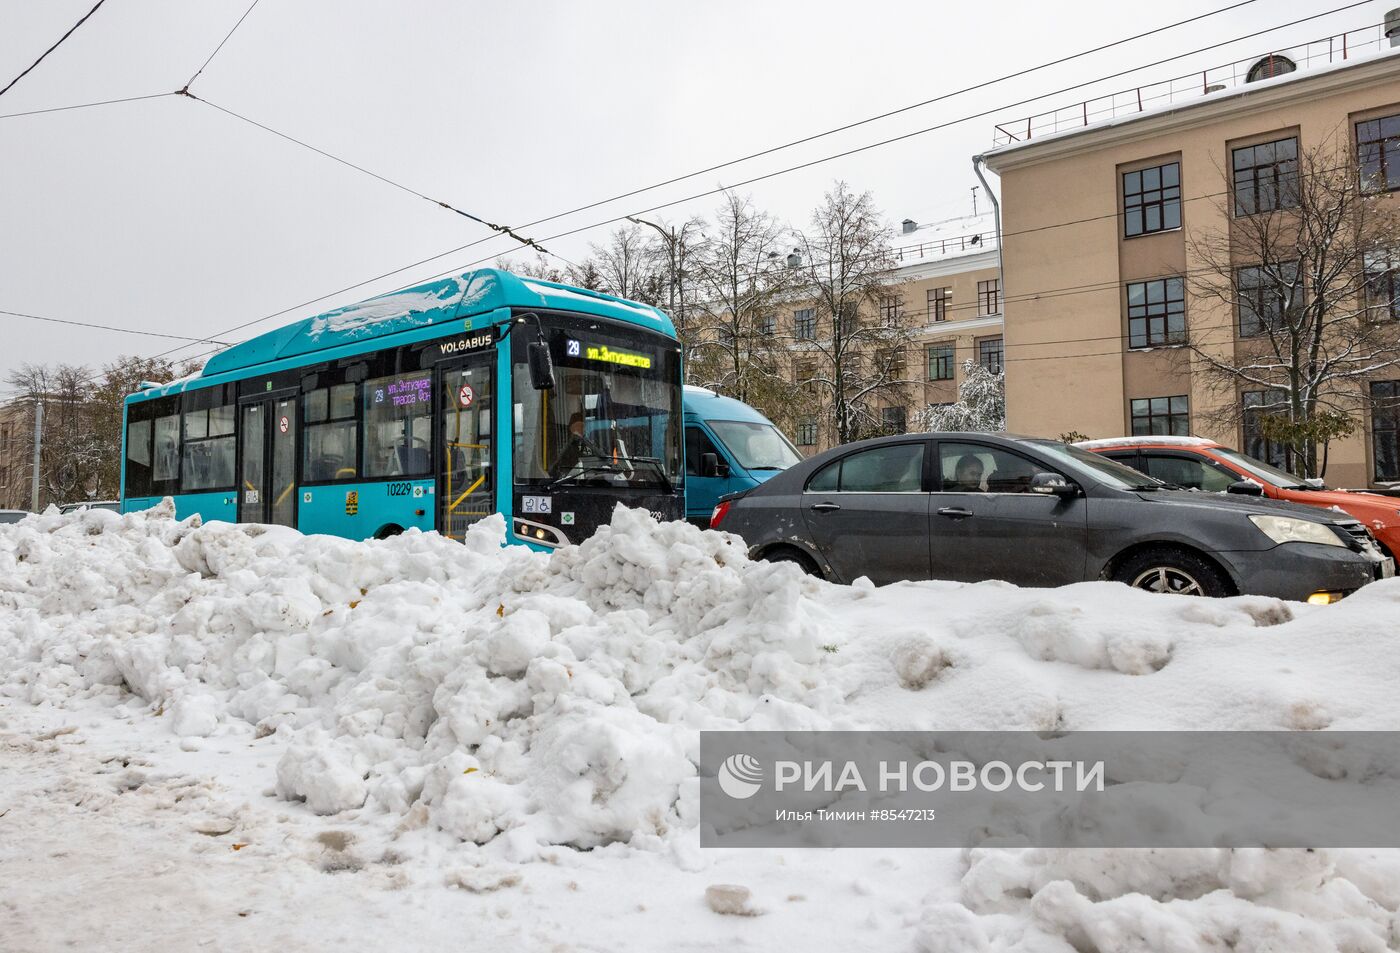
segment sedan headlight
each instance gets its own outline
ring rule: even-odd
[[[1275,543],[1302,542],[1342,547],[1346,545],[1338,534],[1327,525],[1314,521],[1296,518],[1271,515],[1250,515],[1249,520]]]

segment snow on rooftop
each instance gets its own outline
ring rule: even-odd
[[[982,253],[996,248],[996,218],[992,209],[988,208],[975,213],[918,225],[914,232],[896,234],[892,244],[900,265],[905,266],[925,261]]]
[[[1312,66],[1301,63],[1296,70],[1273,77],[1247,82],[1238,76],[1218,78],[1214,71],[1207,70],[1208,83],[1199,84],[1200,73],[1143,86],[1135,108],[1133,98],[1140,90],[1130,90],[1106,95],[1085,103],[1077,103],[1031,117],[1020,117],[999,122],[993,148],[985,154],[989,158],[1004,155],[1021,149],[1094,131],[1120,126],[1214,102],[1256,94],[1263,91],[1306,81],[1381,60],[1400,58],[1400,48],[1391,47],[1382,36],[1340,58],[1340,45],[1335,58]],[[1222,84],[1227,88],[1206,92],[1203,86]],[[1029,121],[1031,128],[1029,138],[1023,138],[1022,128]],[[1174,87],[1178,80],[1188,81],[1184,92]],[[1221,68],[1233,70],[1248,61]],[[1108,112],[1107,118],[1097,119],[1092,117]],[[1292,50],[1283,50],[1274,55],[1287,55]],[[1087,115],[1093,121],[1085,122],[1082,117]],[[1127,100],[1126,108],[1121,101],[1125,96]]]
[[[1011,843],[968,850],[701,850],[697,828],[699,730],[1390,730],[1400,723],[1400,657],[1388,640],[1400,603],[1400,579],[1373,583],[1333,607],[1248,597],[1213,600],[1150,594],[1112,582],[1026,590],[999,583],[830,586],[787,564],[751,563],[738,538],[620,508],[592,540],[547,554],[505,546],[499,516],[475,524],[462,544],[415,530],[385,541],[355,542],[272,527],[176,521],[169,501],[146,513],[46,513],[0,529],[0,813],[8,861],[6,927],[27,947],[191,948],[213,935],[220,950],[319,949],[341,935],[404,951],[498,938],[520,948],[667,949],[682,935],[691,947],[826,950],[1202,950],[1377,951],[1393,948],[1400,901],[1400,850],[1031,849]],[[1207,829],[1220,817],[1249,812],[1249,793],[1214,787],[1210,766],[1193,764],[1177,803]],[[1136,786],[1125,783],[1104,798],[1120,807],[1076,814],[1076,826],[1126,824]],[[752,892],[743,917],[720,916],[703,899],[716,883]],[[1370,764],[1362,774],[1386,797],[1400,765]],[[1353,783],[1348,772],[1297,765],[1310,784]],[[1185,776],[1185,764],[1161,763],[1163,777]]]

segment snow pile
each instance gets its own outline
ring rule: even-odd
[[[550,845],[672,852],[687,869],[707,863],[696,847],[698,729],[1393,729],[1400,721],[1400,655],[1391,642],[1400,610],[1400,580],[1373,585],[1336,606],[1318,608],[1253,597],[1213,601],[1157,597],[1108,582],[1028,591],[998,583],[836,587],[803,576],[793,564],[752,564],[734,538],[622,509],[591,541],[547,555],[503,546],[500,518],[480,522],[462,544],[418,532],[364,544],[265,527],[174,520],[169,503],[143,514],[51,513],[0,529],[0,693],[38,705],[135,692],[180,735],[282,738],[285,750],[268,785],[313,811],[391,828],[397,838],[438,830],[509,861],[531,861]],[[1400,940],[1400,860],[1388,852],[977,849],[968,852],[956,904],[935,884],[912,927],[923,950],[1380,950]]]

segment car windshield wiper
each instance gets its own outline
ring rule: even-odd
[[[779,471],[786,468],[779,466],[769,465],[767,466],[751,466],[746,468],[752,471]]]

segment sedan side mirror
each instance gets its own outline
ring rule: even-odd
[[[1263,496],[1263,487],[1259,484],[1250,480],[1239,480],[1228,485],[1225,491],[1229,494],[1252,496]]]
[[[721,461],[716,453],[708,452],[701,454],[700,473],[701,477],[712,477],[723,478],[729,476],[729,468],[726,462]]]
[[[1039,472],[1032,477],[1029,487],[1031,492],[1046,495],[1054,495],[1064,498],[1071,498],[1079,495],[1080,489],[1076,484],[1070,482],[1059,474],[1050,472]]]
[[[531,384],[534,390],[552,390],[555,385],[553,364],[548,345],[544,342],[530,342],[527,346],[527,359]]]

